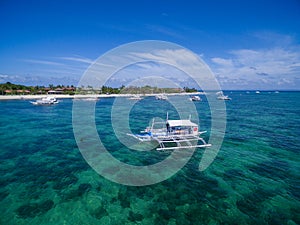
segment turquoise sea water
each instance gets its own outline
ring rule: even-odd
[[[67,99],[54,106],[34,106],[24,100],[0,101],[0,224],[136,224],[300,224],[300,126],[300,92],[281,92],[277,94],[273,92],[249,93],[243,92],[227,92],[233,100],[226,102],[227,112],[227,127],[224,142],[213,164],[202,173],[198,169],[203,150],[198,149],[185,167],[169,179],[157,184],[141,187],[126,186],[114,183],[97,174],[84,160],[77,146],[72,129],[72,100]],[[139,165],[155,163],[168,155],[168,152],[144,152],[127,151],[112,133],[110,113],[114,98],[103,98],[96,104],[96,124],[103,142],[113,155],[124,162]],[[176,112],[167,102],[159,101],[149,97],[136,104],[130,115],[130,126],[135,133],[149,124],[145,114],[140,114],[140,110],[145,110],[163,118],[167,110],[177,117]],[[203,102],[194,102],[200,116],[201,130],[210,129],[210,112],[205,98]]]

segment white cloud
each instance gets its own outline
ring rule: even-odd
[[[112,64],[118,63],[124,65],[129,63],[136,62],[136,64],[130,66],[122,69],[115,74],[118,78],[113,81],[125,79],[128,83],[138,79],[144,79],[148,76],[155,77],[159,76],[169,80],[182,87],[186,86],[199,88],[198,84],[205,89],[219,89],[218,85],[216,84],[215,79],[211,74],[210,70],[197,54],[191,52],[185,49],[175,47],[171,47],[162,45],[157,49],[148,49],[147,46],[143,49],[139,49],[139,51],[133,51],[123,55],[118,53],[119,59],[110,60]],[[107,72],[103,74],[110,74]]]
[[[81,57],[59,57],[59,59],[65,60],[78,62],[87,64],[91,64],[95,61],[87,58]]]
[[[72,77],[68,76],[46,76],[48,77],[27,74],[29,75],[20,75],[12,74],[8,75],[8,74],[3,75],[4,74],[0,75],[0,83],[10,82],[12,83],[26,85],[34,85],[32,86],[38,85],[42,85],[47,86],[50,84],[54,84],[59,85],[57,84],[70,85],[75,85],[78,83],[79,79],[73,76]]]
[[[215,58],[210,59],[215,63],[221,66],[226,66],[224,67],[231,66],[233,65],[233,63],[231,59],[228,59],[218,58],[217,57]]]
[[[268,45],[270,44],[274,46],[280,46],[287,47],[291,45],[293,45],[294,39],[294,37],[289,35],[267,31],[261,31],[257,32],[251,33],[253,34],[251,35],[259,41],[263,41],[265,45],[266,44]]]
[[[211,66],[216,75],[219,79],[220,83],[223,84],[223,88],[232,89],[243,89],[247,88],[254,89],[300,89],[299,84],[295,77],[300,76],[300,52],[295,50],[299,47],[289,48],[276,47],[268,49],[244,49],[234,50],[230,52],[230,57],[226,58],[216,57],[211,59]]]
[[[187,77],[186,77],[185,73],[170,65],[157,63],[153,62],[145,62],[141,63],[136,63],[128,66],[122,69],[117,72],[109,79],[108,84],[113,86],[128,85],[155,85],[161,87],[171,85],[164,83],[155,84],[151,81],[157,80],[157,77],[162,77],[166,79],[164,81],[168,80],[172,81],[175,86],[187,81]],[[158,79],[160,83],[164,80]],[[147,78],[151,77],[151,79]]]
[[[68,83],[77,85],[80,79],[90,65],[94,64],[102,68],[110,65],[102,64],[98,63],[91,59],[77,55],[72,55],[70,56],[52,57],[48,57],[49,60],[38,60],[32,59],[22,60],[23,62],[27,62],[33,64],[40,64],[35,66],[30,66],[24,74],[23,76],[17,76],[17,79],[12,79],[12,76],[11,76],[5,80],[16,83],[29,84],[33,83],[33,77],[38,77],[35,82],[38,84],[46,85],[50,83],[55,84],[64,84]],[[97,70],[93,72],[96,74],[100,71]]]
[[[0,79],[4,79],[8,77],[8,75],[0,74]]]
[[[64,64],[56,62],[45,60],[28,59],[23,59],[22,61],[35,64],[41,64],[55,66],[63,66]]]
[[[84,72],[93,61],[91,59],[76,55],[71,56],[57,57],[49,57],[46,59],[21,59],[21,61],[27,65],[25,65],[26,69],[21,72],[17,72],[18,75],[9,75],[5,78],[4,75],[0,76],[0,82],[9,82],[32,85],[35,81],[39,85],[46,85],[50,83],[57,84],[66,84],[67,82],[71,82],[71,84],[76,84]]]
[[[135,80],[143,80],[148,82],[152,79],[144,79],[147,77],[162,77],[171,81],[175,84],[181,86],[197,87],[198,86],[195,80],[191,81],[191,76],[201,80],[201,84],[206,82],[208,85],[203,84],[203,87],[211,87],[214,82],[209,82],[208,66],[207,68],[205,64],[203,64],[199,56],[185,49],[180,48],[176,45],[168,46],[168,44],[162,43],[154,49],[151,42],[146,42],[144,46],[141,42],[141,48],[129,47],[125,49],[117,49],[100,59],[101,65],[97,60],[89,69],[83,82],[91,84],[101,84],[105,81],[109,85],[119,86],[123,84],[126,85]],[[107,80],[107,76],[111,75],[112,73],[113,75],[108,82]],[[150,82],[146,85],[152,85]]]
[[[167,36],[180,39],[183,39],[184,37],[183,35],[174,30],[169,27],[158,25],[153,25],[147,24],[149,25],[145,25],[147,29],[151,32],[157,33]]]

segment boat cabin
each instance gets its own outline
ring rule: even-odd
[[[197,124],[192,122],[189,120],[167,120],[166,125],[167,131],[169,135],[198,135],[198,126]]]

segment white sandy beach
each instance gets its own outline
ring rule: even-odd
[[[101,94],[95,95],[96,94],[82,95],[68,95],[58,94],[56,95],[51,95],[58,99],[75,98],[98,98],[117,97],[129,97],[135,95],[133,94],[108,94],[110,95],[105,94]],[[0,95],[0,100],[21,100],[40,99],[48,96],[50,95]],[[202,95],[206,93],[200,92],[194,92],[192,93],[168,93],[164,94],[169,96],[173,95]],[[144,95],[140,95],[143,96],[155,96],[158,94],[146,94]]]

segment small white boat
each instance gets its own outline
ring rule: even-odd
[[[31,101],[32,104],[35,105],[53,105],[59,103],[59,101],[55,98],[51,96],[46,96],[48,97],[45,97],[41,99],[34,102],[35,101]]]
[[[220,91],[215,94],[219,95],[217,97],[218,100],[231,100],[231,98],[229,96],[225,95],[224,95],[222,91]]]
[[[260,91],[257,91],[254,93],[259,94],[260,94]]]
[[[129,98],[131,100],[139,100],[144,99],[139,95],[134,95]]]
[[[137,139],[142,142],[148,141],[153,141],[158,143],[156,150],[166,150],[183,149],[196,148],[209,147],[212,145],[206,143],[204,139],[199,136],[207,131],[199,132],[198,124],[194,123],[189,119],[185,120],[168,120],[168,113],[166,121],[156,121],[153,118],[151,125],[139,134],[127,134]],[[202,144],[197,144],[199,140]]]
[[[156,100],[168,100],[168,99],[167,95],[163,94],[160,94],[155,96]]]
[[[192,101],[201,101],[201,98],[198,96],[191,96],[190,99]]]
[[[227,96],[223,95],[221,95],[216,98],[219,100],[231,100],[231,98]]]

